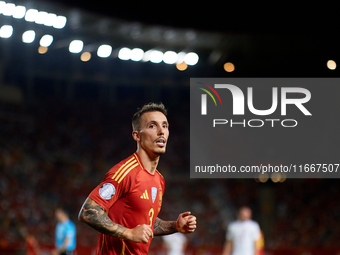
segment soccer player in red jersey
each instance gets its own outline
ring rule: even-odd
[[[176,232],[187,233],[195,232],[196,226],[196,217],[189,212],[181,213],[176,221],[165,221],[157,217],[161,207],[165,184],[163,176],[156,169],[161,155],[165,153],[169,135],[169,124],[166,116],[167,112],[163,104],[149,103],[135,113],[132,119],[133,138],[137,143],[137,151],[111,168],[102,181],[90,194],[84,203],[79,213],[79,220],[100,232],[96,251],[96,255],[131,254],[148,254],[150,244],[153,236],[171,234]]]

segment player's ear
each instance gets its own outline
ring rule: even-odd
[[[140,135],[139,131],[133,131],[132,134],[133,139],[138,142],[139,140],[140,142]]]

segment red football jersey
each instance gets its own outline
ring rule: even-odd
[[[160,210],[162,202],[162,197],[164,192],[165,184],[163,176],[156,170],[154,175],[150,174],[143,166],[137,153],[133,154],[110,169],[100,184],[90,193],[89,197],[103,207],[112,221],[125,227],[132,229],[138,225],[145,224],[150,225],[153,230],[155,220]],[[96,252],[97,255],[130,254],[148,254],[151,238],[147,244],[142,243],[134,243],[129,241],[108,236],[100,233],[98,240]]]

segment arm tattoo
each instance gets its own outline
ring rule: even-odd
[[[123,233],[126,231],[126,228],[120,225],[113,222],[107,215],[102,207],[92,200],[93,199],[88,198],[84,204],[79,214],[79,220],[82,221],[88,225],[101,233],[111,236],[119,238],[122,238]]]
[[[177,232],[176,226],[175,225],[175,221],[165,221],[157,217],[156,218],[154,224],[154,235],[156,236],[160,235],[164,235],[171,234]]]

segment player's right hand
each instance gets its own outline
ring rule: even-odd
[[[134,228],[129,230],[130,234],[127,239],[131,240],[130,241],[138,243],[139,242],[148,243],[150,237],[153,238],[153,232],[150,226],[151,225],[141,224],[143,225],[139,225]]]

